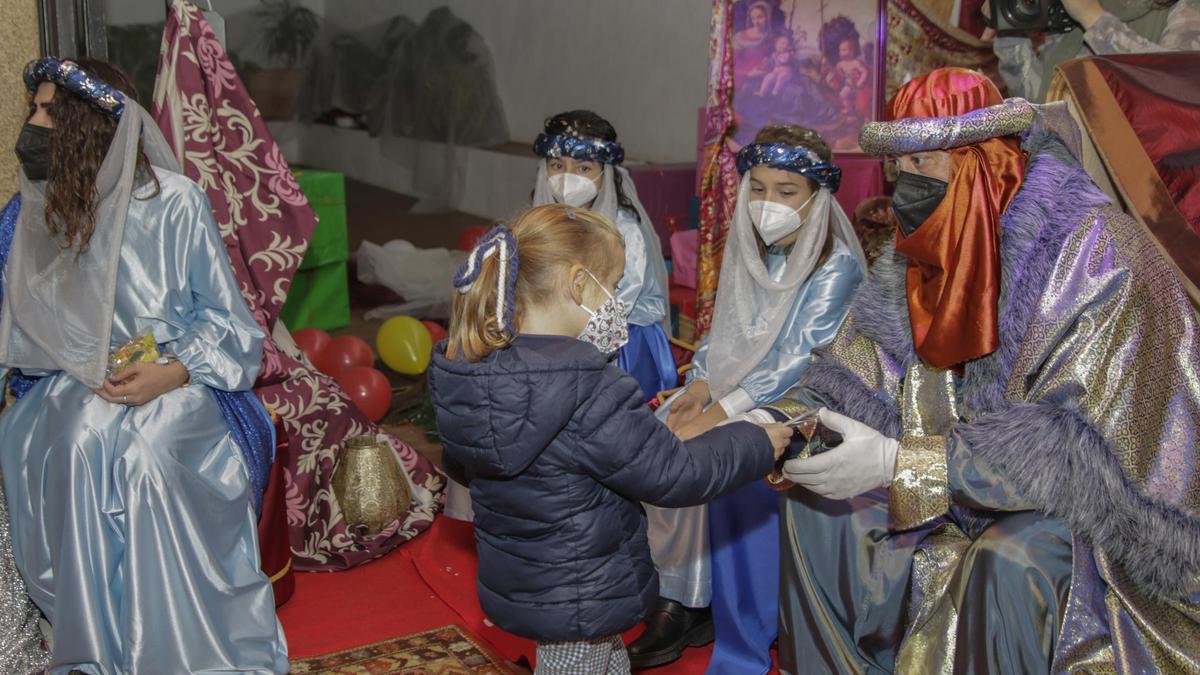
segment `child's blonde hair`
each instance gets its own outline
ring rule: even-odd
[[[469,361],[475,362],[510,344],[523,313],[529,306],[543,302],[554,294],[565,292],[562,270],[578,263],[604,279],[625,262],[622,240],[614,225],[599,213],[560,204],[549,204],[532,208],[518,215],[505,230],[496,228],[477,246],[455,280],[458,291],[452,305],[447,356],[452,359],[461,354]],[[515,266],[515,281],[500,279],[501,267]],[[515,242],[516,252],[507,250]]]

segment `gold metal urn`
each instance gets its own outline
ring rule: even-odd
[[[346,441],[343,453],[333,476],[333,490],[342,510],[345,522],[353,529],[365,528],[371,535],[377,534],[395,520],[402,520],[408,513],[411,503],[411,489],[392,448],[372,436],[359,436]]]

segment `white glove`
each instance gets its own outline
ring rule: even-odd
[[[827,498],[846,499],[891,483],[894,473],[899,441],[885,436],[868,426],[822,407],[818,413],[821,423],[842,435],[844,441],[835,448],[816,456],[789,460],[783,465],[783,477]]]

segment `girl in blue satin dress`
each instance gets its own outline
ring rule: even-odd
[[[21,191],[0,214],[4,304],[0,312],[0,365],[12,369],[12,388],[19,399],[0,421],[0,462],[11,519],[14,556],[31,596],[54,628],[51,673],[287,673],[286,643],[275,615],[271,584],[260,569],[255,516],[274,442],[269,418],[250,390],[259,369],[264,336],[243,301],[204,191],[177,171],[169,149],[148,114],[130,97],[128,79],[102,62],[46,59],[29,64],[25,78],[34,103],[16,148],[22,166]],[[110,350],[150,332],[164,356],[110,375],[106,369]]]
[[[833,339],[865,274],[866,261],[851,224],[831,194],[837,190],[841,175],[825,142],[816,132],[797,126],[766,127],[737,155],[742,184],[725,248],[712,329],[695,356],[686,388],[664,404],[659,412],[672,430],[685,439],[778,399],[798,382],[815,349]],[[629,647],[634,668],[666,664],[678,658],[684,648],[717,640],[709,673],[766,673],[770,667],[769,645],[775,640],[779,577],[778,496],[760,482],[725,496],[704,508],[664,509],[647,506],[651,547],[660,575],[659,609],[647,620],[647,632]]]
[[[558,114],[549,119],[534,145],[534,151],[544,160],[539,167],[533,198],[534,206],[556,202],[597,211],[615,224],[625,243],[626,267],[617,289],[618,297],[628,309],[629,342],[619,352],[618,365],[636,378],[647,401],[661,392],[677,387],[678,377],[666,331],[669,327],[668,278],[660,241],[651,221],[640,202],[631,176],[621,165],[625,153],[617,141],[617,133],[610,123],[591,111],[578,110]]]

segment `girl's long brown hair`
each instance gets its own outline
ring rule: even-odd
[[[574,264],[581,264],[603,279],[624,264],[624,250],[621,238],[614,225],[602,216],[589,210],[557,204],[548,204],[527,210],[515,218],[509,226],[515,238],[519,255],[519,264],[514,299],[516,306],[514,323],[519,328],[523,314],[528,307],[544,302],[557,293],[568,293],[564,271]],[[471,362],[475,362],[510,344],[513,337],[496,320],[496,309],[499,263],[496,255],[482,262],[479,276],[464,293],[456,293],[452,305],[447,356],[452,359],[461,355]]]
[[[97,225],[95,221],[99,198],[96,183],[97,174],[115,135],[119,120],[94,107],[84,99],[58,86],[48,112],[54,124],[51,134],[49,169],[49,179],[47,183],[45,218],[50,235],[65,249],[73,248],[82,253],[88,246]],[[131,80],[117,68],[105,62],[91,59],[75,60],[83,70],[105,81],[135,101],[136,90]],[[155,181],[155,195],[158,190],[157,179],[139,143],[137,174]]]

